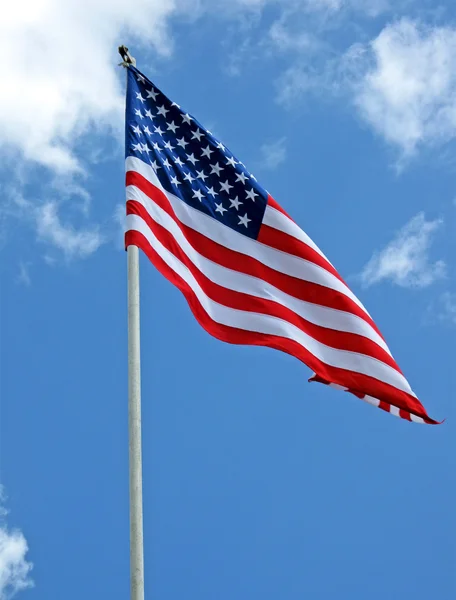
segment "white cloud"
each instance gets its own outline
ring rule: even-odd
[[[449,292],[445,292],[440,298],[438,305],[436,309],[438,315],[441,320],[456,325],[456,293]]]
[[[56,247],[63,252],[67,258],[85,258],[92,254],[104,243],[104,239],[97,227],[86,229],[75,229],[71,224],[64,225],[59,217],[57,204],[53,202],[49,202],[37,208],[35,213],[37,234],[40,239],[49,243]]]
[[[112,218],[116,225],[116,230],[115,239],[116,245],[120,248],[124,248],[125,246],[126,216],[126,211],[125,204],[117,204]]]
[[[295,50],[296,58],[283,74],[278,83],[278,101],[287,105],[300,101],[307,94],[322,94],[349,101],[363,120],[382,138],[399,151],[399,167],[423,148],[440,146],[456,138],[456,27],[428,25],[408,18],[403,18],[385,26],[377,36],[367,43],[356,43],[341,51],[336,52],[322,45],[309,29],[298,32],[294,22],[277,21],[271,30],[269,38],[279,50]],[[318,54],[312,53],[312,49],[319,50]]]
[[[342,6],[350,8],[353,10],[363,12],[366,16],[374,18],[393,9],[397,10],[401,9],[402,5],[408,5],[411,3],[407,0],[393,0],[395,1],[387,0],[347,0],[342,3]]]
[[[285,18],[281,18],[273,23],[270,28],[268,34],[268,43],[273,46],[274,51],[289,52],[312,52],[320,48],[322,44],[313,31],[309,29],[294,26],[292,22]]]
[[[324,11],[332,13],[342,10],[356,10],[366,13],[371,16],[375,16],[391,7],[389,0],[238,0],[238,4],[255,8],[262,8],[268,5],[278,5],[284,9],[288,9],[296,11],[315,12]]]
[[[99,227],[93,224],[87,225],[87,217],[84,205],[80,219],[81,225],[76,227],[67,220],[63,222],[59,213],[62,208],[61,204],[53,200],[49,200],[41,204],[37,204],[25,198],[16,190],[8,188],[5,196],[9,199],[0,209],[0,224],[2,219],[7,220],[16,219],[33,228],[40,242],[44,242],[49,246],[62,252],[67,259],[88,257],[107,241],[107,236],[101,232]],[[29,263],[20,262],[17,282],[30,285]],[[43,259],[49,264],[55,264],[56,258],[48,254]],[[9,228],[4,227],[0,231],[5,237]]]
[[[0,600],[10,600],[17,592],[33,586],[33,582],[30,578],[30,572],[32,568],[32,564],[25,559],[28,549],[27,541],[21,531],[15,530],[10,531],[3,520],[7,513],[2,504],[0,506]],[[4,498],[2,487],[0,485],[0,502],[3,502]]]
[[[329,50],[329,54],[334,55],[334,49],[330,49],[325,33],[333,31],[343,25],[352,18],[354,11],[368,17],[374,17],[390,8],[389,0],[302,0],[282,1],[278,0],[275,2],[283,8],[280,15],[272,24],[268,33],[268,43],[280,52],[293,51],[300,54],[300,63],[304,58],[308,62],[309,52]],[[269,0],[273,4],[274,0]]]
[[[351,62],[355,103],[363,119],[388,142],[398,147],[405,157],[411,156],[422,146],[444,143],[456,137],[456,29],[451,27],[427,26],[405,18],[385,27],[377,37],[364,47],[358,46],[356,54],[357,60]]]
[[[21,261],[19,264],[19,273],[17,277],[17,282],[24,285],[28,288],[31,284],[31,280],[29,272],[29,263],[25,263]]]
[[[56,262],[57,262],[56,258],[52,256],[49,254],[45,254],[43,257],[44,262],[49,266],[51,267],[55,266]]]
[[[442,220],[426,221],[424,213],[418,213],[399,231],[391,242],[381,251],[376,253],[365,266],[361,274],[361,280],[366,285],[371,285],[385,280],[389,280],[398,285],[403,287],[422,288],[430,285],[435,281],[445,276],[446,267],[444,261],[431,262],[428,255],[434,235],[442,224]]]
[[[283,137],[271,143],[266,143],[261,146],[260,149],[262,157],[261,160],[261,167],[268,169],[272,169],[276,168],[286,160],[286,139],[287,138]]]
[[[28,550],[26,539],[20,531],[10,531],[3,525],[0,529],[0,600],[8,600],[19,591],[32,586],[32,582],[29,578],[29,573],[32,567],[30,563],[25,560],[25,556]]]
[[[122,125],[123,96],[115,64],[121,60],[116,54],[117,42],[133,38],[147,41],[158,53],[167,55],[173,45],[167,32],[167,19],[177,11],[180,0],[137,0],[132,3],[121,0],[18,0],[3,5],[0,23],[0,54],[2,58],[2,79],[8,83],[0,97],[0,148],[20,151],[21,156],[61,172],[75,172],[82,167],[74,153],[74,141],[89,128],[102,129]]]
[[[315,92],[319,87],[320,93],[323,89],[324,85],[318,86],[318,84],[321,80],[321,75],[307,66],[303,67],[299,63],[288,68],[279,79],[277,83],[278,90],[277,101],[281,104],[288,106],[299,100],[309,92]]]

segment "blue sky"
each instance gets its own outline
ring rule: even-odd
[[[295,359],[268,349],[230,346],[211,338],[196,324],[182,296],[141,256],[143,437],[146,595],[166,600],[296,599],[453,599],[456,516],[453,356],[455,352],[456,300],[455,267],[456,11],[450,2],[333,0],[139,1],[127,6],[125,2],[40,0],[10,4],[0,25],[0,47],[7,93],[0,99],[1,200],[0,205],[1,281],[0,482],[3,486],[0,535],[0,600],[15,595],[33,600],[91,597],[126,598],[129,592],[126,288],[126,256],[121,246],[124,195],[123,102],[125,74],[118,66],[117,44],[127,43],[142,70],[170,97],[192,113],[236,154],[329,257],[374,317],[405,374],[432,418],[448,420],[438,428],[409,424],[342,393],[307,381],[310,371]]]

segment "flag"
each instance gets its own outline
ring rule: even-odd
[[[129,65],[128,72],[126,115],[126,190],[127,206],[126,246],[135,245],[141,249],[160,272],[183,293],[195,317],[203,328],[218,339],[229,343],[266,346],[286,352],[304,362],[315,374],[310,379],[351,393],[367,402],[406,420],[422,423],[437,423],[429,417],[396,363],[375,322],[319,248],[268,193],[233,154],[192,116],[171,101],[136,68]]]

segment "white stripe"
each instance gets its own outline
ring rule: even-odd
[[[389,412],[393,415],[398,417],[400,416],[399,412],[399,408],[398,407],[391,404],[390,405],[390,410]]]
[[[423,424],[425,423],[424,419],[418,416],[413,414],[414,413],[410,413],[410,417],[412,421],[413,422]]]
[[[230,249],[254,258],[269,267],[290,276],[335,290],[348,297],[364,311],[362,304],[359,300],[343,282],[323,268],[311,262],[270,247],[233,230],[198,210],[191,207],[177,197],[163,189],[154,171],[151,166],[134,157],[126,157],[126,171],[136,171],[165,194],[179,220],[208,238]]]
[[[303,301],[289,295],[263,280],[222,266],[210,260],[199,253],[193,248],[173,218],[155,203],[143,192],[135,186],[127,186],[127,198],[135,201],[142,205],[154,221],[160,224],[171,234],[192,263],[214,283],[235,291],[274,301],[289,308],[305,319],[319,326],[339,331],[357,334],[371,340],[390,353],[386,343],[368,323],[353,313],[342,311]]]
[[[147,225],[138,215],[127,215],[127,230],[133,230],[138,231],[144,235],[154,249],[171,269],[177,273],[192,289],[196,297],[204,309],[215,322],[228,326],[267,335],[279,336],[295,341],[327,365],[360,373],[377,379],[407,393],[411,393],[410,387],[402,375],[387,365],[373,358],[364,355],[331,348],[315,340],[295,326],[282,319],[273,316],[237,310],[220,304],[209,298],[200,286],[188,268],[161,244]]]
[[[380,400],[371,396],[367,395],[366,395],[361,399],[373,406],[378,407],[379,407],[380,403]]]
[[[329,383],[329,387],[331,387],[338,390],[347,392],[348,390],[346,386],[341,386],[343,385],[333,383]]]

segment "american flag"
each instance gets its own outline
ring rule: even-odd
[[[133,66],[129,66],[126,113],[126,183],[127,213],[126,244],[139,247],[161,273],[183,293],[194,315],[203,328],[218,339],[229,343],[268,346],[296,356],[315,373],[310,379],[351,393],[371,404],[409,421],[434,424],[397,365],[377,326],[366,310],[319,248],[264,189],[242,163],[218,140],[194,118],[169,99]]]

